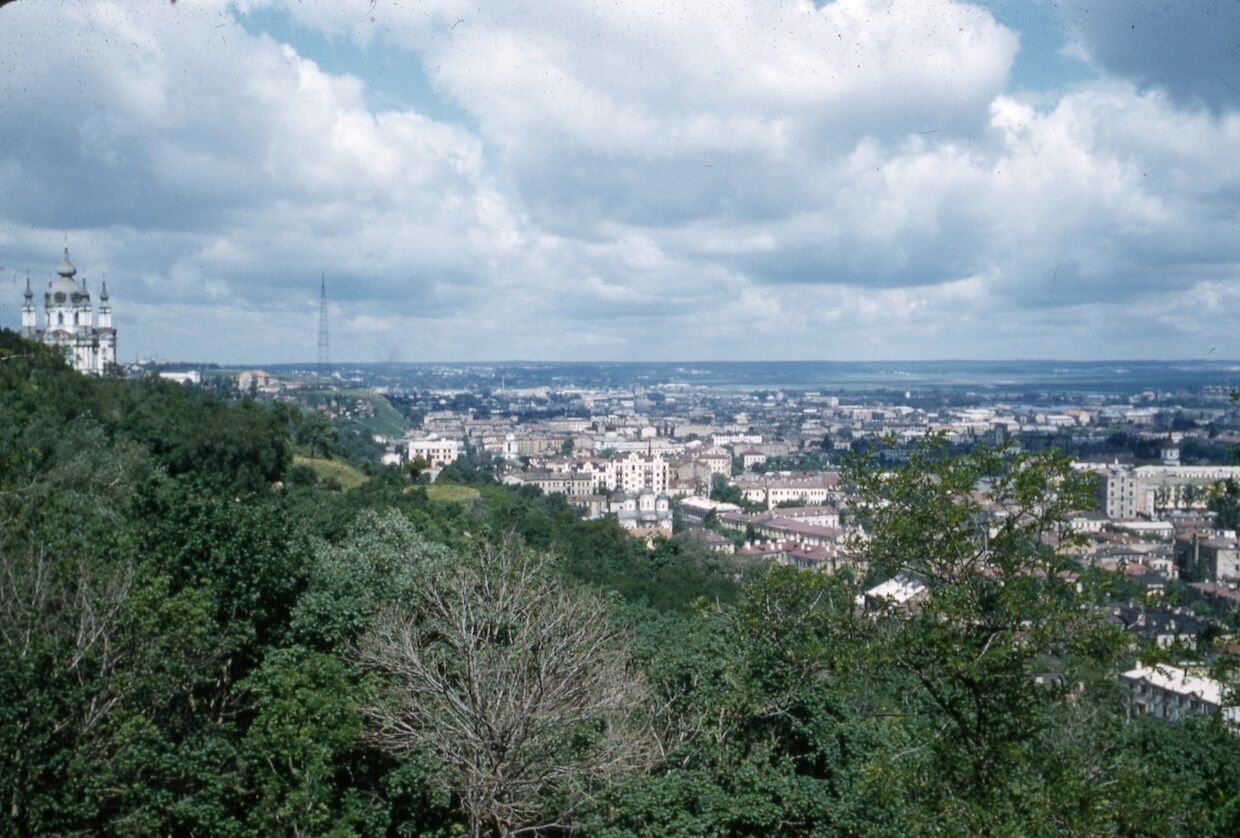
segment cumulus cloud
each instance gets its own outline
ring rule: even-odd
[[[979,8],[947,0],[841,0],[817,8],[813,3],[752,0],[676,5],[646,0],[601,4],[562,1],[479,7],[467,2],[400,6],[385,10],[379,34],[362,18],[316,6],[294,6],[290,11],[304,22],[358,38],[383,37],[423,54],[431,76],[443,92],[476,118],[482,136],[495,148],[538,222],[551,229],[581,233],[584,224],[603,214],[611,221],[657,225],[721,214],[744,218],[772,216],[820,204],[833,184],[824,166],[865,138],[884,140],[918,131],[965,132],[979,125],[992,98],[1004,88],[1018,38]]]
[[[1129,78],[1142,87],[1160,87],[1176,98],[1202,103],[1217,109],[1236,110],[1240,105],[1240,4],[1231,0],[1180,0],[1171,4],[1163,0],[1128,0],[1122,3],[1109,3],[1096,0],[1068,0],[1060,4],[1072,41],[1071,47],[1102,71]]]
[[[164,6],[93,0],[60,6],[15,3],[0,16],[0,255],[0,263],[52,266],[62,231],[70,232],[83,270],[110,272],[118,316],[136,350],[237,360],[311,358],[318,272],[328,273],[337,356],[365,359],[929,357],[1202,355],[1208,330],[1237,334],[1230,314],[1186,301],[1227,301],[1240,264],[1240,109],[1179,79],[1110,58],[1124,14],[1110,14],[1104,27],[1070,3],[1073,39],[1101,76],[1063,91],[1012,91],[1008,78],[1022,38],[980,7],[955,0],[743,0],[679,6],[645,0],[592,4],[562,0],[486,5],[440,0],[415,4],[246,0]],[[301,35],[417,61],[457,120],[370,104],[366,78],[327,72],[294,44],[280,43],[247,17],[254,11],[290,16]],[[1225,336],[1214,357],[1240,354],[1236,339]]]
[[[521,240],[520,224],[483,173],[483,144],[470,131],[411,112],[371,112],[365,104],[361,79],[327,74],[288,45],[245,32],[225,2],[174,8],[113,2],[61,6],[52,13],[35,3],[6,8],[0,48],[7,66],[0,82],[0,194],[4,194],[6,261],[50,269],[61,230],[69,234],[84,271],[112,273],[119,318],[125,301],[200,306],[196,321],[210,320],[210,309],[266,309],[272,324],[309,301],[320,270],[331,270],[339,298],[377,307],[395,301],[429,311],[455,308],[454,297],[468,296],[483,271]],[[272,347],[289,336],[268,330]]]

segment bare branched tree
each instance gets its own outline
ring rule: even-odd
[[[361,661],[385,677],[386,688],[368,710],[378,745],[396,753],[427,751],[437,754],[454,777],[455,792],[474,834],[512,835],[565,829],[589,795],[616,774],[642,768],[652,754],[651,738],[639,718],[646,700],[646,685],[629,660],[627,639],[614,623],[605,599],[592,592],[568,587],[550,572],[548,557],[508,544],[482,548],[419,578],[412,602],[385,610],[359,647]]]

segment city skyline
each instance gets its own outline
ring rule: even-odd
[[[15,329],[27,270],[38,294],[67,240],[79,270],[95,288],[106,273],[115,305],[121,361],[149,355],[226,363],[308,362],[315,358],[320,274],[326,275],[333,354],[343,361],[635,360],[1228,359],[1240,357],[1240,59],[1228,34],[1240,30],[1240,4],[1065,2],[735,2],[706,7],[548,2],[503,11],[454,2],[300,4],[271,0],[132,5],[98,0],[51,5],[18,0],[0,12],[0,324]]]

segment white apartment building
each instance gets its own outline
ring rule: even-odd
[[[507,485],[529,485],[538,488],[545,494],[559,493],[571,498],[594,496],[592,477],[579,473],[546,471],[548,472],[532,472],[507,476],[504,481]]]
[[[410,439],[406,441],[406,456],[408,461],[412,461],[420,457],[427,463],[432,470],[439,470],[455,461],[461,454],[461,444],[458,440],[442,438],[433,434],[423,438]]]
[[[711,438],[712,443],[717,446],[758,445],[762,444],[763,438],[762,434],[746,433],[714,433]]]
[[[694,523],[702,524],[711,513],[718,514],[729,512],[740,512],[740,507],[734,504],[712,500],[706,497],[694,497],[685,497],[679,501],[679,506],[685,519]]]
[[[1207,508],[1209,489],[1221,481],[1228,479],[1240,479],[1240,466],[1212,465],[1197,466],[1179,465],[1138,466],[1134,471],[1138,481],[1151,497],[1151,511],[1201,509]]]
[[[727,452],[711,451],[693,456],[693,462],[700,465],[705,474],[705,479],[708,480],[716,475],[727,477],[731,476],[732,458]]]
[[[260,370],[248,370],[238,374],[236,379],[238,388],[243,394],[249,392],[252,388],[256,390],[261,391],[272,386],[274,381],[272,377],[264,371]]]
[[[665,493],[668,489],[670,468],[668,462],[660,455],[644,455],[633,451],[626,455],[612,460],[610,464],[614,478],[612,489],[618,488],[627,493],[635,494],[647,487],[657,493]]]
[[[201,384],[201,373],[199,370],[177,371],[170,371],[160,370],[157,374],[159,378],[172,381],[179,384]]]
[[[1109,518],[1120,519],[1150,516],[1165,510],[1186,510],[1207,508],[1210,487],[1225,479],[1240,479],[1240,466],[1209,465],[1205,466],[1164,465],[1134,467],[1117,464],[1098,467],[1078,463],[1077,468],[1095,471],[1100,476],[1097,494],[1099,507]]]
[[[833,472],[821,473],[795,477],[783,475],[768,476],[757,479],[737,479],[736,484],[747,502],[765,505],[769,510],[782,503],[794,502],[807,506],[825,505],[834,496],[839,478],[838,474]]]
[[[640,453],[670,457],[680,456],[684,453],[685,447],[684,443],[668,439],[621,439],[596,442],[596,450],[603,448],[610,448],[618,454]]]
[[[742,452],[738,455],[741,460],[743,470],[751,470],[754,466],[766,463],[768,458],[765,453],[751,449]]]
[[[1099,481],[1096,492],[1098,507],[1109,519],[1128,519],[1152,514],[1154,506],[1154,495],[1138,479],[1137,474],[1131,466],[1118,464],[1103,466],[1082,463],[1075,466],[1082,471],[1092,471],[1098,475]]]
[[[1206,715],[1221,711],[1232,724],[1240,723],[1240,707],[1225,707],[1223,684],[1211,678],[1193,674],[1183,668],[1162,664],[1150,666],[1139,666],[1120,675],[1120,683],[1128,689],[1130,710],[1138,715],[1147,715],[1170,722],[1180,721],[1195,715]]]
[[[659,494],[669,490],[671,479],[671,464],[661,456],[630,452],[610,459],[588,458],[568,458],[549,461],[546,465],[549,470],[566,474],[571,473],[575,478],[591,480],[591,494],[608,494],[618,489],[634,495],[646,487]]]

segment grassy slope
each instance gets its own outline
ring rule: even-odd
[[[402,436],[410,426],[409,421],[382,395],[370,389],[354,389],[326,390],[311,386],[299,392],[296,397],[301,405],[311,408],[327,398],[335,397],[341,399],[359,399],[369,402],[373,408],[374,415],[368,418],[346,420],[364,429],[369,434],[379,434],[394,438]]]
[[[372,391],[351,391],[352,394],[365,398],[373,404],[375,415],[371,419],[359,420],[360,424],[367,428],[372,434],[380,434],[390,437],[399,437],[408,429],[409,423],[403,415],[391,405],[384,396]]]
[[[331,460],[295,455],[293,461],[295,465],[304,465],[310,468],[322,479],[332,478],[339,482],[342,488],[347,490],[356,488],[366,482],[368,478],[357,469],[343,460]]]
[[[479,498],[480,494],[476,488],[455,484],[441,484],[437,483],[425,486],[429,498],[436,501],[447,502],[456,502],[467,503]]]

